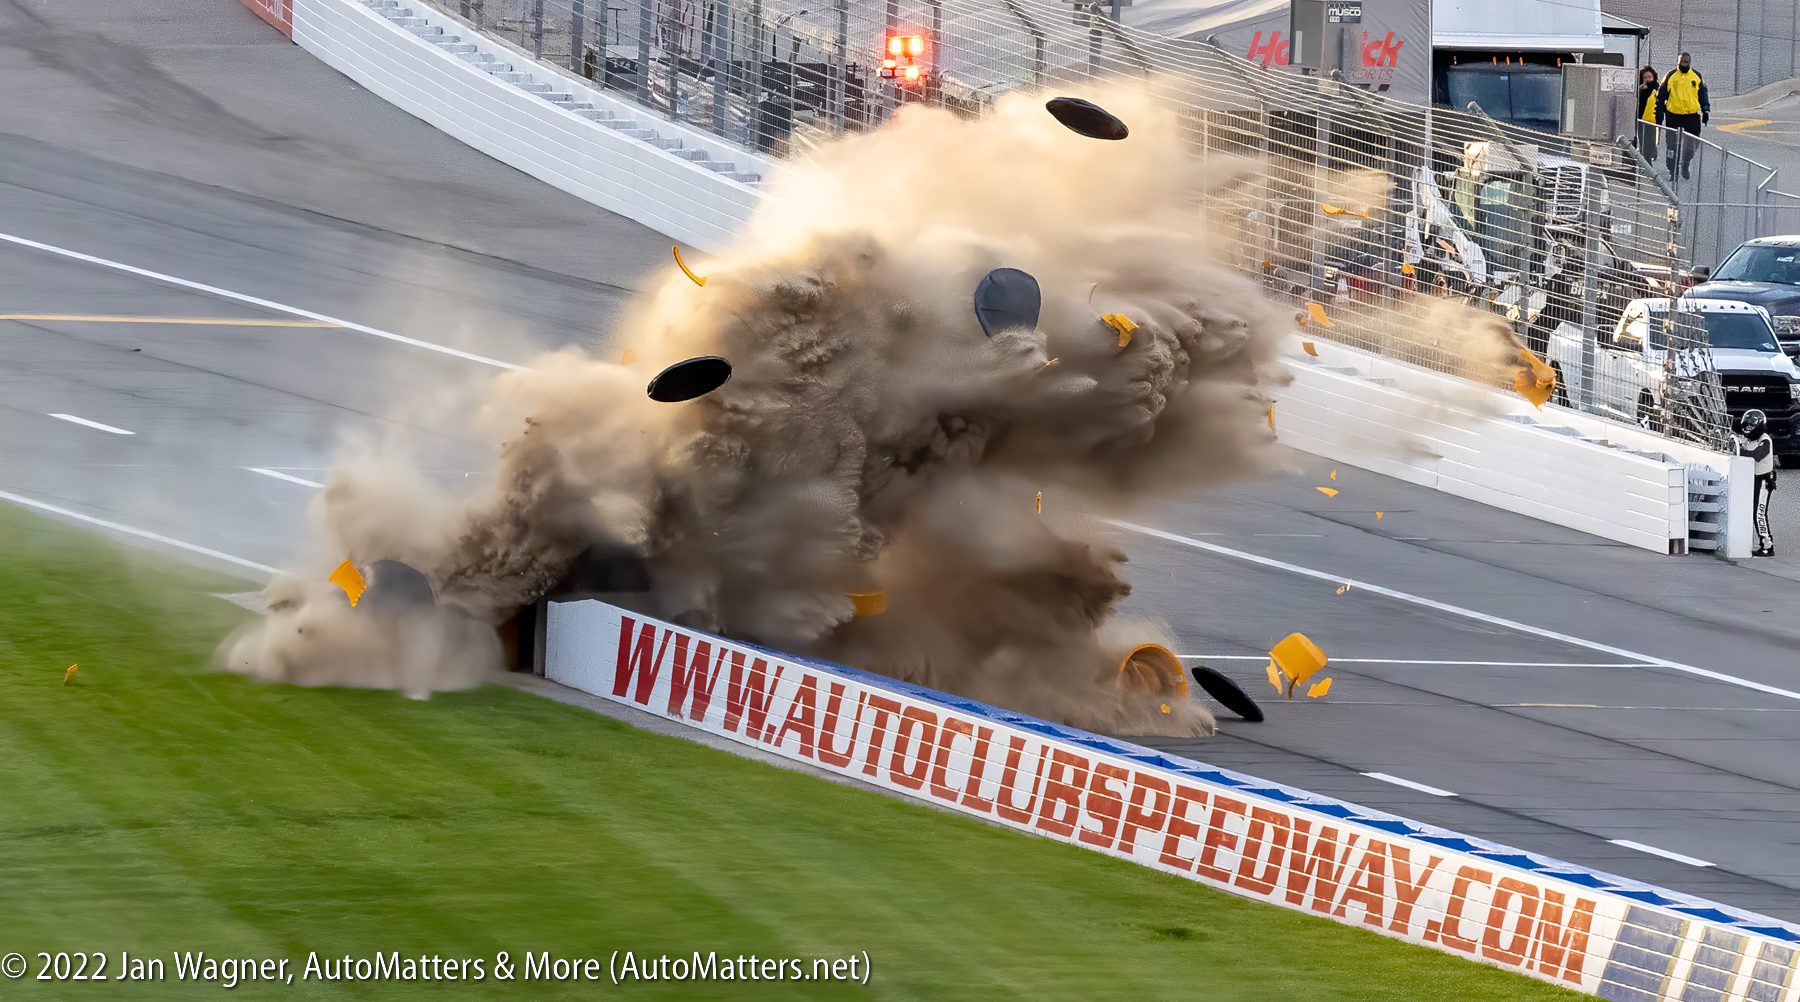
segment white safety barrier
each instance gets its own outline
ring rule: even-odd
[[[726,246],[747,220],[758,199],[754,188],[543,98],[433,44],[355,0],[285,0],[294,42],[379,96],[472,147],[590,203],[631,218],[703,251]],[[764,167],[767,161],[702,132],[656,118],[645,109],[567,80],[419,3],[413,11],[421,22],[441,21],[479,51],[516,62],[517,75],[579,93],[583,101],[636,122],[653,122],[659,137],[679,138],[686,149],[708,151],[736,164]]]
[[[1036,835],[1089,848],[1254,899],[1326,917],[1615,1000],[1800,1001],[1800,927],[1233,772],[853,669],[786,655],[667,624],[597,600],[549,604],[543,666],[554,681],[864,783]]]
[[[1729,457],[1557,408],[1536,411],[1520,396],[1472,387],[1469,382],[1375,354],[1319,340],[1312,358],[1295,349],[1289,368],[1295,381],[1278,391],[1275,422],[1278,439],[1295,448],[1415,484],[1660,553],[1684,552],[1688,536],[1687,464],[1702,465],[1729,476]]]

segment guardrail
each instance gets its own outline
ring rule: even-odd
[[[1719,904],[877,675],[756,647],[672,625],[599,600],[549,603],[541,665],[547,679],[893,793],[1027,833],[1087,848],[1252,899],[1324,917],[1608,998],[1642,1000],[1787,999],[1800,977],[1800,927]]]

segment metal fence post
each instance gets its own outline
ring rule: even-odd
[[[543,30],[544,0],[533,0],[533,29],[532,33],[533,45],[533,59],[541,59],[543,55]]]
[[[1594,215],[1596,208],[1594,196],[1595,186],[1591,180],[1583,184],[1582,208],[1584,245],[1584,264],[1581,321],[1583,334],[1581,363],[1582,379],[1579,406],[1584,412],[1593,412],[1596,408],[1595,394],[1596,384],[1597,300],[1598,284],[1596,277],[1599,266],[1599,244]]]
[[[711,127],[716,134],[725,136],[727,132],[728,77],[731,71],[733,48],[731,28],[732,18],[729,0],[719,0],[712,8],[713,25],[712,42],[713,89]]]
[[[847,91],[849,80],[848,38],[849,34],[849,0],[833,0],[836,19],[834,46],[834,66],[828,86],[829,115],[835,135],[840,135],[846,130],[847,100]]]
[[[635,98],[641,104],[647,106],[651,104],[650,91],[650,76],[651,42],[654,32],[654,0],[638,0],[639,8],[639,18],[637,48],[637,62],[634,75]]]
[[[571,40],[569,58],[569,66],[572,72],[581,74],[583,69],[584,30],[586,17],[585,8],[586,0],[571,0],[571,21],[570,30]]]

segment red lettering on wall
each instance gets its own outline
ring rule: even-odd
[[[655,645],[656,627],[649,623],[639,625],[632,617],[621,617],[619,643],[613,688],[613,697],[624,697],[635,675],[638,684],[631,700],[647,706],[649,695],[657,679],[662,653]],[[664,633],[663,646],[668,643],[668,634]]]
[[[1240,837],[1225,828],[1224,823],[1227,817],[1243,817],[1247,806],[1241,801],[1222,796],[1217,796],[1212,799],[1213,806],[1200,855],[1194,871],[1204,878],[1224,882],[1230,881],[1232,868],[1215,865],[1214,861],[1218,849],[1237,850]]]
[[[1319,826],[1315,833],[1311,819],[1296,817],[1290,847],[1290,865],[1285,896],[1290,904],[1309,907],[1322,912],[1329,911],[1335,903],[1345,866],[1360,837],[1359,833],[1342,833],[1332,826]],[[1340,849],[1338,841],[1340,835],[1345,839]]]
[[[1495,890],[1490,907],[1482,940],[1482,956],[1512,966],[1521,965],[1531,950],[1536,917],[1541,895],[1536,887],[1512,877],[1502,877]],[[1518,921],[1512,927],[1512,939],[1508,942],[1503,942],[1510,907],[1516,898],[1519,909]]]
[[[1356,867],[1346,884],[1344,892],[1332,914],[1340,918],[1347,917],[1347,910],[1352,905],[1359,905],[1363,911],[1363,923],[1379,929],[1383,925],[1386,915],[1386,858],[1385,843],[1371,839],[1365,845]]]
[[[935,756],[930,778],[930,791],[933,796],[948,802],[955,802],[959,792],[949,786],[948,763],[953,752],[952,743],[957,736],[971,736],[974,730],[971,724],[959,717],[947,716],[939,722]]]
[[[789,705],[786,717],[771,743],[778,749],[788,734],[793,733],[799,736],[799,750],[802,756],[808,758],[814,757],[816,725],[816,710],[817,690],[815,677],[810,673],[803,676]]]
[[[1080,800],[1089,776],[1089,764],[1086,758],[1061,748],[1052,748],[1044,777],[1043,792],[1039,802],[1036,827],[1040,830],[1064,839],[1071,836],[1081,815]]]
[[[1006,763],[1002,773],[995,813],[1000,817],[1018,824],[1027,825],[1031,823],[1046,759],[1040,749],[1031,786],[1031,799],[1022,807],[1014,804],[1012,793],[1019,771],[1019,766],[1026,740],[1023,736],[1015,735],[1010,738]]]
[[[1171,801],[1171,788],[1168,782],[1152,774],[1139,772],[1135,774],[1117,848],[1122,853],[1130,855],[1135,851],[1137,834],[1141,831],[1160,832],[1168,821],[1168,812]]]
[[[1087,815],[1099,824],[1097,828],[1081,827],[1076,836],[1084,843],[1100,848],[1110,848],[1117,834],[1123,807],[1122,791],[1130,776],[1130,771],[1122,766],[1103,761],[1097,761],[1093,763],[1085,806]],[[1121,784],[1116,787],[1108,786],[1109,782]]]
[[[772,735],[768,732],[767,714],[772,705],[773,694],[785,667],[778,665],[772,675],[768,670],[769,665],[767,659],[755,656],[746,670],[744,652],[730,651],[732,665],[727,688],[724,728],[727,732],[737,730],[741,719],[744,735],[755,740],[768,740]]]
[[[1588,940],[1596,902],[1578,897],[1566,923],[1564,919],[1565,896],[1555,889],[1545,888],[1533,951],[1539,972],[1575,984],[1580,984],[1588,951]]]
[[[1168,820],[1164,829],[1165,837],[1159,858],[1165,865],[1183,870],[1191,870],[1195,861],[1179,854],[1179,844],[1182,837],[1197,838],[1200,830],[1199,824],[1187,816],[1185,805],[1190,804],[1204,809],[1209,795],[1204,791],[1177,784],[1167,815]]]
[[[1280,878],[1286,853],[1289,829],[1286,817],[1277,811],[1258,806],[1251,809],[1243,847],[1233,882],[1236,886],[1259,895],[1273,894]],[[1262,869],[1259,874],[1256,867],[1262,862]],[[1266,862],[1262,859],[1267,848]]]
[[[859,700],[851,731],[842,753],[831,747],[832,739],[836,737],[841,702],[846,689],[845,683],[828,683],[828,694],[824,713],[823,726],[818,735],[817,758],[824,764],[841,769],[848,765],[854,753],[856,735],[858,731],[863,703]]]
[[[1399,54],[1404,42],[1393,32],[1389,31],[1384,37],[1376,38],[1364,31],[1361,55],[1362,65],[1366,67],[1393,68],[1398,66]]]
[[[692,655],[689,651],[691,638],[683,633],[675,633],[673,637],[674,649],[668,707],[670,717],[680,717],[691,692],[693,701],[686,711],[692,721],[701,721],[707,712],[726,650],[721,647],[717,661],[713,661],[711,641],[703,639],[692,640]]]
[[[1477,882],[1487,887],[1492,884],[1493,873],[1465,864],[1458,871],[1449,900],[1446,906],[1444,919],[1441,924],[1434,920],[1427,925],[1425,939],[1429,942],[1435,939],[1442,942],[1445,946],[1462,952],[1473,953],[1477,945],[1475,940],[1461,933],[1460,924],[1467,901],[1470,887]]]
[[[987,757],[993,734],[992,728],[980,725],[977,729],[975,747],[971,754],[970,774],[961,802],[964,806],[980,813],[987,814],[993,811],[994,805],[992,801],[980,796],[978,792],[987,762]]]
[[[895,747],[889,763],[889,779],[905,789],[917,790],[923,787],[930,766],[937,730],[937,715],[924,707],[915,705],[905,707],[896,729]],[[907,762],[909,754],[916,745],[917,759],[912,765]]]
[[[867,776],[873,777],[878,774],[878,761],[886,743],[887,721],[890,716],[897,715],[901,709],[901,705],[898,701],[869,692],[866,697],[867,703],[872,711],[870,737],[863,770]]]
[[[1408,846],[1390,843],[1388,847],[1395,890],[1396,904],[1389,926],[1390,931],[1404,935],[1409,931],[1412,912],[1423,890],[1444,859],[1433,854],[1415,881],[1412,876],[1412,866]]]

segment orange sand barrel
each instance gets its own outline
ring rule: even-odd
[[[1159,644],[1150,643],[1139,645],[1128,651],[1120,661],[1117,676],[1119,684],[1157,695],[1186,697],[1189,691],[1187,678],[1179,660],[1170,650]]]

